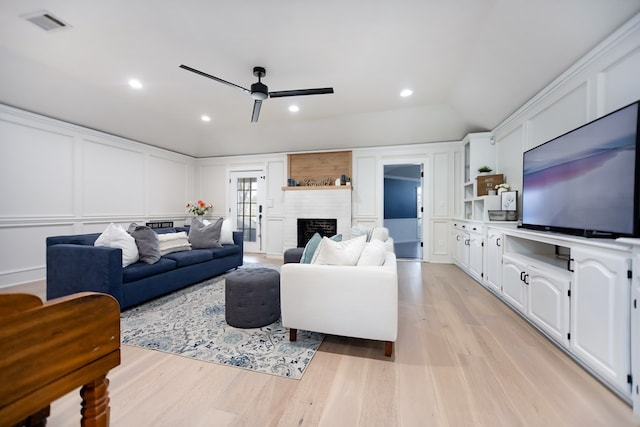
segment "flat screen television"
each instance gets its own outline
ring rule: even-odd
[[[523,158],[522,228],[557,232],[588,237],[615,238],[625,236],[640,237],[639,201],[640,111],[640,100],[525,152]]]

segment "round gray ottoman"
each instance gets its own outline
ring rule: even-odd
[[[240,269],[227,275],[225,281],[225,320],[229,325],[240,328],[256,328],[268,325],[279,319],[281,314],[280,305],[280,276],[278,271],[270,268]]]

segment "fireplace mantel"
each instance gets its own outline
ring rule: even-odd
[[[296,186],[282,187],[282,191],[293,191],[308,190],[312,191],[321,190],[352,190],[352,185],[346,185],[344,186]]]

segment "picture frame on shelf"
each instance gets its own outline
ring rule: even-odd
[[[501,198],[501,209],[505,211],[517,211],[517,191],[515,190],[513,191],[505,191],[500,194]]]

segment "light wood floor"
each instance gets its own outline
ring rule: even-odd
[[[300,381],[287,379],[127,346],[122,347],[122,365],[110,372],[111,426],[386,426],[621,426],[640,425],[640,420],[633,418],[631,408],[593,378],[506,306],[455,266],[399,261],[399,334],[393,359],[383,357],[383,343],[332,336],[327,336]],[[77,391],[53,403],[48,427],[79,426],[80,400]],[[43,284],[35,284],[35,294],[44,294]],[[265,259],[247,257],[247,262]]]

